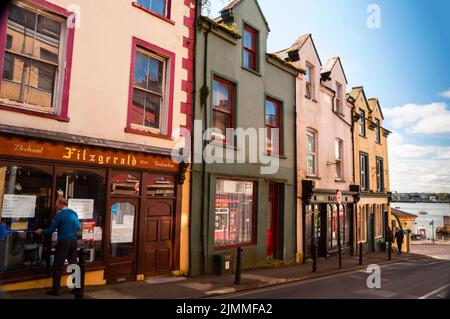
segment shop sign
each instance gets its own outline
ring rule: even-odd
[[[69,199],[68,202],[68,207],[76,212],[79,220],[93,219],[94,205],[94,200],[92,199]]]
[[[28,195],[18,195],[6,194],[3,198],[3,202],[1,216],[3,218],[35,218],[36,200],[36,196]]]
[[[170,157],[161,156],[108,150],[97,148],[86,147],[77,145],[53,144],[35,141],[26,141],[19,139],[11,139],[0,136],[0,155],[15,156],[56,160],[79,163],[92,164],[103,166],[110,166],[128,168],[136,168],[178,172],[178,164],[174,163]]]

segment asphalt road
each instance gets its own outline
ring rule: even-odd
[[[450,299],[450,261],[427,258],[392,264],[381,267],[381,289],[371,289],[366,285],[369,274],[362,270],[303,282],[294,283],[226,296],[227,299],[378,299],[382,298],[397,299]]]

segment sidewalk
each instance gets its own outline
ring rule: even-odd
[[[218,296],[286,283],[328,276],[341,273],[364,269],[371,264],[383,265],[415,259],[430,258],[422,255],[412,254],[406,254],[402,256],[392,255],[392,260],[388,262],[386,253],[381,252],[364,255],[363,267],[358,265],[358,257],[346,257],[342,259],[343,269],[339,270],[337,258],[318,259],[318,273],[312,273],[312,263],[288,266],[283,266],[243,271],[241,285],[234,285],[234,276],[222,276],[210,275],[187,279],[180,277],[158,278],[140,282],[132,282],[96,287],[86,287],[85,294],[85,299],[195,299]],[[72,299],[75,297],[67,290],[63,290],[60,297],[52,297],[45,295],[45,290],[30,291],[10,293],[7,298],[16,299]]]

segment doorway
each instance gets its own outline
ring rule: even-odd
[[[280,216],[281,218],[280,209],[280,199],[281,185],[277,183],[270,183],[269,186],[268,212],[267,233],[267,257],[270,259],[281,259],[279,245],[280,247]]]

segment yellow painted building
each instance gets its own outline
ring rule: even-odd
[[[383,114],[378,99],[372,98],[367,98],[363,87],[355,87],[348,96],[348,100],[352,103],[354,150],[354,173],[355,185],[360,185],[360,194],[357,209],[355,224],[357,243],[363,243],[366,251],[375,251],[383,249],[386,226],[391,224],[390,203],[390,193],[388,147],[388,138],[390,131],[383,127]]]

